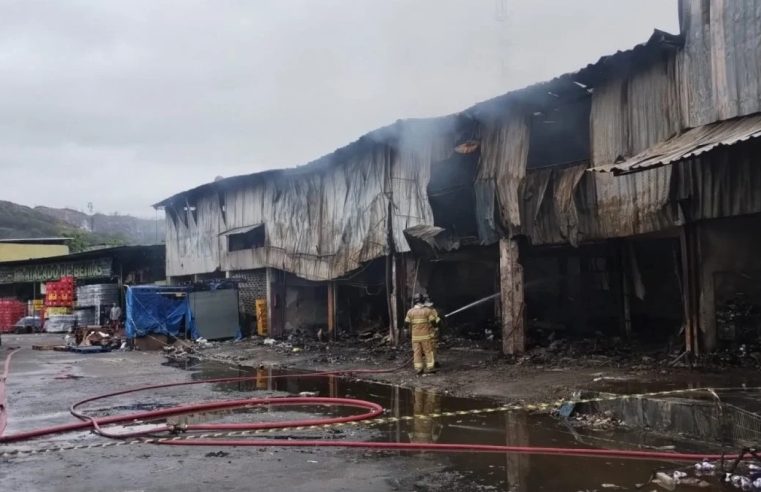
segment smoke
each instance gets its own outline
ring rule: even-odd
[[[655,26],[669,30],[676,21],[674,2],[587,0],[571,4],[531,0],[506,2],[443,0],[368,0],[364,2],[291,0],[264,0],[257,2],[192,2],[181,5],[168,0],[136,0],[129,2],[5,2],[0,23],[0,165],[4,178],[3,198],[29,205],[71,206],[82,210],[91,201],[101,210],[152,216],[149,205],[177,192],[213,180],[216,175],[229,176],[306,163],[397,119],[451,114],[497,94],[580,67],[599,56],[641,42]],[[424,146],[426,130],[412,127],[400,136],[403,148]]]

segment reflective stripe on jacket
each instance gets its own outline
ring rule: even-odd
[[[436,310],[424,306],[417,303],[414,307],[409,310],[404,321],[411,326],[412,336],[412,341],[415,342],[432,339],[434,336],[434,324],[439,322],[439,318]]]

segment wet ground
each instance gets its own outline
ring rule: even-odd
[[[265,366],[285,369],[338,370],[351,370],[356,368],[387,369],[407,365],[403,370],[362,376],[367,379],[384,382],[410,388],[425,388],[449,395],[467,397],[484,397],[501,401],[541,402],[567,398],[576,390],[634,393],[690,387],[761,386],[761,370],[745,368],[714,368],[695,370],[682,367],[671,367],[667,357],[631,356],[623,360],[594,354],[571,357],[558,356],[550,361],[539,363],[515,363],[500,355],[495,344],[489,349],[470,345],[445,347],[436,355],[442,366],[438,373],[417,377],[410,368],[411,350],[408,345],[395,350],[385,347],[372,347],[351,340],[343,343],[294,343],[278,342],[272,346],[263,345],[259,337],[237,343],[223,342],[200,352],[203,357],[251,367]]]
[[[319,449],[231,448],[170,447],[144,444],[29,455],[0,461],[0,484],[3,490],[112,490],[116,491],[153,490],[344,490],[360,491],[381,490],[544,490],[548,491],[631,490],[647,481],[655,468],[683,466],[664,462],[572,457]],[[73,421],[67,410],[70,403],[94,395],[141,385],[234,376],[259,376],[252,381],[173,388],[97,402],[85,408],[93,416],[177,405],[181,403],[251,396],[313,394],[364,399],[383,405],[389,416],[422,415],[495,406],[495,399],[453,396],[433,388],[407,388],[386,383],[334,377],[292,377],[271,379],[267,376],[288,374],[288,370],[245,367],[216,362],[191,360],[179,365],[167,365],[160,353],[134,352],[83,355],[30,350],[31,345],[57,340],[49,335],[3,336],[2,358],[9,346],[18,345],[27,348],[15,356],[8,385],[9,424],[6,433]],[[466,443],[567,447],[608,447],[622,449],[676,448],[687,451],[707,452],[717,450],[716,444],[674,439],[639,431],[616,428],[576,428],[553,416],[523,412],[501,412],[395,422],[389,424],[314,431],[286,431],[281,437],[406,442]],[[274,408],[237,410],[218,415],[194,415],[193,421],[231,422],[304,418],[348,413],[346,409],[320,407]],[[86,431],[7,447],[43,448],[72,442],[82,444],[109,442]],[[604,378],[597,383],[606,390],[641,391],[644,386]],[[652,483],[643,490],[661,490]],[[710,490],[724,490],[714,483]]]

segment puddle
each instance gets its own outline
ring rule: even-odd
[[[670,450],[676,448],[682,451],[715,452],[718,446],[694,441],[678,441],[642,431],[620,429],[594,430],[574,428],[563,421],[550,416],[515,412],[471,415],[433,419],[419,419],[369,427],[364,430],[363,439],[378,441],[436,443],[462,443],[531,446]],[[654,470],[685,465],[655,461],[640,461],[596,458],[458,453],[444,454],[419,452],[406,454],[411,458],[440,466],[444,473],[455,473],[488,490],[635,490],[635,486],[647,482]],[[294,376],[285,378],[269,379],[271,375],[286,376],[288,371],[229,366],[219,363],[188,361],[180,366],[192,372],[192,379],[255,376],[250,381],[211,385],[212,392],[225,394],[224,399],[235,393],[258,394],[297,395],[303,392],[314,392],[320,396],[360,398],[381,404],[392,417],[482,408],[496,406],[495,402],[484,399],[454,397],[423,389],[409,389],[381,383],[354,380],[337,376],[313,377]],[[196,415],[189,417],[193,422],[290,419],[295,417],[312,418],[318,415],[336,416],[348,414],[356,410],[318,406],[314,407],[279,409],[275,407],[227,411],[224,415]],[[346,451],[366,460],[380,459],[392,453]],[[644,390],[634,381],[609,381],[633,392]],[[711,486],[701,490],[723,490],[715,478]],[[656,484],[649,484],[645,490],[661,490]]]

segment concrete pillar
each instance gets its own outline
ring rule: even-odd
[[[631,305],[631,293],[629,276],[627,273],[627,267],[625,247],[623,242],[617,242],[617,252],[619,267],[619,280],[620,284],[619,301],[620,306],[619,317],[620,329],[621,333],[626,339],[630,339],[632,334]]]
[[[327,319],[328,335],[330,339],[334,339],[336,336],[336,296],[337,290],[335,281],[331,281],[327,283]]]
[[[388,295],[389,317],[389,334],[393,346],[397,346],[399,341],[399,336],[400,332],[399,325],[399,289],[397,261],[395,255],[389,255],[387,258],[387,271],[389,275],[387,289]]]
[[[684,315],[684,330],[686,351],[691,355],[698,355],[700,347],[698,337],[700,322],[700,308],[702,292],[700,281],[698,234],[695,224],[687,224],[682,227],[680,238],[682,270],[682,288]]]
[[[501,239],[499,244],[500,256],[500,280],[502,324],[502,347],[503,353],[512,355],[524,353],[525,349],[525,308],[523,268],[519,260],[519,245],[516,239]]]
[[[267,317],[268,337],[274,337],[273,328],[273,312],[275,308],[274,303],[274,292],[273,283],[275,280],[274,271],[270,268],[266,268],[266,304],[267,308],[266,313]]]

